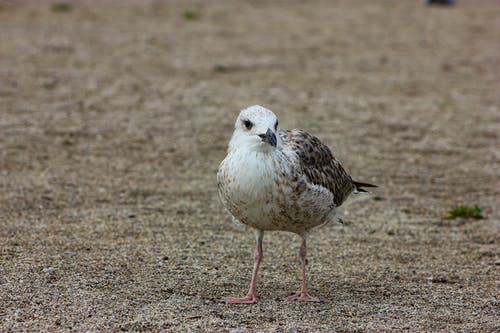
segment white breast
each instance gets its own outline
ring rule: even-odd
[[[289,164],[284,161],[280,161],[280,157],[269,153],[244,150],[240,149],[232,152],[222,162],[218,173],[219,193],[224,204],[233,215],[238,220],[255,228],[269,229],[272,221],[269,217],[274,214],[277,207],[276,199],[280,197],[282,193],[291,190],[285,186],[279,184],[278,179],[280,169],[289,168]],[[289,174],[291,170],[282,170],[282,175],[284,171]]]
[[[284,152],[276,150],[272,153],[259,152],[240,149],[229,153],[221,164],[218,175],[219,194],[224,205],[238,221],[257,229],[264,230],[282,230],[295,232],[300,234],[307,230],[331,220],[335,213],[332,193],[323,187],[307,183]]]

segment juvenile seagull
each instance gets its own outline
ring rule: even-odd
[[[302,288],[295,294],[287,298],[291,300],[320,301],[309,294],[306,285],[306,236],[309,230],[317,226],[336,220],[337,209],[351,193],[367,192],[361,187],[376,187],[372,185],[353,181],[327,146],[314,136],[299,129],[289,130],[278,130],[278,120],[273,112],[261,106],[255,105],[241,111],[236,121],[234,132],[230,141],[227,155],[220,165],[217,176],[219,194],[222,202],[236,220],[255,229],[257,244],[250,287],[246,296],[241,298],[228,297],[221,301],[228,303],[256,303],[256,284],[259,267],[263,256],[262,243],[264,232],[277,230],[293,232],[301,236],[300,260],[302,268]]]

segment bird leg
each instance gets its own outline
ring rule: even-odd
[[[296,300],[314,302],[321,302],[318,298],[312,296],[308,293],[306,285],[306,252],[307,254],[306,247],[306,237],[302,235],[302,242],[300,250],[300,258],[302,270],[302,281],[301,288],[298,292],[287,297],[288,300]]]
[[[263,235],[263,231],[258,230],[256,234],[257,245],[254,258],[254,263],[251,282],[247,295],[241,298],[229,297],[222,299],[222,302],[229,304],[252,304],[257,302],[256,293],[256,287],[258,270],[263,257],[263,249],[262,245]]]

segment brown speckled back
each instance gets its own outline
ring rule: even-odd
[[[298,157],[303,172],[311,183],[325,187],[333,193],[334,197],[334,204],[339,207],[353,191],[355,187],[351,178],[343,168],[338,160],[332,154],[329,148],[325,145],[316,137],[304,131],[297,129],[292,130],[280,130],[278,131],[283,147],[289,147]]]

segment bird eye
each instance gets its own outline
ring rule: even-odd
[[[277,120],[274,127],[275,129],[276,132],[278,127],[278,122]]]
[[[253,127],[254,124],[249,120],[244,120],[243,123],[246,129],[249,130]]]

